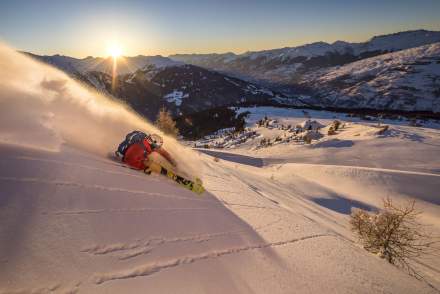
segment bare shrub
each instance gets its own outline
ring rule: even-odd
[[[166,134],[170,135],[176,138],[179,132],[179,131],[176,126],[176,122],[172,119],[171,113],[164,108],[162,108],[159,112],[155,123],[158,128]]]
[[[351,230],[356,233],[364,248],[368,251],[377,254],[392,264],[403,268],[412,275],[418,278],[422,278],[409,263],[409,259],[416,258],[426,254],[431,254],[438,250],[435,245],[439,243],[430,234],[426,233],[424,226],[417,221],[420,212],[415,209],[415,201],[411,201],[402,206],[395,206],[390,198],[384,199],[384,209],[375,213],[370,213],[361,209],[357,209],[352,212],[350,222]]]

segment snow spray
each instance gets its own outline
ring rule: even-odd
[[[39,62],[0,43],[0,142],[20,145],[28,147],[49,150],[55,152],[60,151],[63,145],[71,146],[81,150],[104,156],[115,150],[127,133],[135,129],[151,133],[160,133],[164,138],[164,146],[172,155],[182,169],[195,176],[201,176],[198,165],[199,154],[181,145],[174,139],[164,135],[148,121],[137,114],[127,105],[115,99],[98,92],[74,80],[60,70]]]

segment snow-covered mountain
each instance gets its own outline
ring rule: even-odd
[[[283,96],[263,87],[196,66],[188,65],[171,66],[160,68],[150,65],[133,73],[118,76],[114,86],[111,75],[101,72],[94,71],[81,76],[82,81],[88,81],[96,88],[101,89],[129,103],[135,110],[149,118],[155,118],[159,109],[164,106],[177,116],[185,115],[205,110],[219,107],[253,103],[259,104],[276,103],[276,99],[287,99]]]
[[[303,100],[311,105],[340,108],[365,108],[383,110],[440,112],[440,43],[433,44],[382,55],[358,61],[339,67],[333,67],[307,74],[302,77],[301,84],[314,90],[314,95]]]
[[[26,52],[24,52],[34,58],[54,66],[70,74],[83,74],[94,71],[112,74],[113,66],[113,58],[111,57],[106,58],[98,57],[93,57],[91,56],[81,59],[60,55],[47,56],[47,55],[42,56]],[[118,57],[117,71],[119,75],[131,73],[149,66],[153,66],[157,68],[164,68],[170,66],[175,66],[182,65],[182,62],[172,60],[168,58],[160,56],[147,56],[140,55],[132,57]]]
[[[295,84],[305,72],[327,67],[346,64],[351,62],[385,53],[416,47],[423,45],[440,42],[440,32],[421,30],[415,30],[374,37],[364,43],[350,43],[342,41],[337,41],[331,44],[320,42],[299,46],[245,53],[237,55],[232,53],[218,54],[179,54],[170,56],[172,59],[220,71],[249,80],[256,80],[274,85]]]

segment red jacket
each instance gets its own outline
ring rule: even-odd
[[[144,159],[145,161],[150,153],[157,152],[167,159],[171,164],[175,165],[175,164],[169,153],[162,148],[152,150],[152,148],[145,138],[142,143],[144,145],[138,144],[134,144],[128,147],[124,156],[124,162],[134,168],[139,169],[145,169]]]

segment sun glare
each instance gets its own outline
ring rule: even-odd
[[[114,58],[121,56],[122,52],[122,50],[120,46],[116,44],[110,44],[107,49],[107,53]]]

